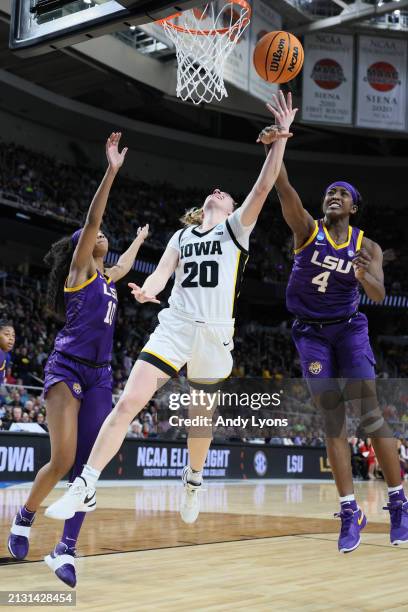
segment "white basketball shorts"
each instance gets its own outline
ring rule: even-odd
[[[174,376],[187,363],[187,376],[189,380],[209,384],[215,383],[230,376],[233,363],[231,353],[233,346],[234,322],[230,321],[205,322],[196,317],[181,313],[173,308],[165,308],[159,314],[159,324],[142,350],[139,358],[154,365],[170,376]]]

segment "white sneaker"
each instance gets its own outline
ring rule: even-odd
[[[187,479],[190,474],[190,469],[188,465],[184,467],[182,475],[182,479],[184,486],[184,491],[183,498],[180,509],[180,513],[182,520],[186,523],[190,524],[195,522],[199,514],[200,509],[199,496],[199,492],[202,488],[202,483],[196,484],[188,481]]]
[[[94,488],[88,487],[84,478],[80,476],[75,478],[74,482],[68,484],[68,491],[58,500],[49,506],[45,512],[45,516],[59,520],[64,520],[72,518],[76,512],[90,512],[95,510],[96,506],[96,492]]]

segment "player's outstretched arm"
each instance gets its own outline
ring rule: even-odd
[[[361,248],[356,254],[353,260],[353,265],[356,278],[361,284],[369,298],[375,302],[381,302],[385,297],[384,277],[383,268],[383,256],[382,251],[379,245],[371,240],[364,237]]]
[[[121,136],[121,133],[112,133],[106,143],[106,154],[108,162],[108,167],[105,174],[89,208],[85,224],[74,253],[71,265],[70,276],[73,271],[76,277],[75,282],[79,282],[78,276],[78,272],[85,272],[92,273],[95,271],[93,262],[92,255],[107,203],[111,187],[116,175],[123,163],[128,149],[124,148],[120,154],[118,148]]]
[[[280,120],[279,124],[281,128],[276,135],[276,140],[269,151],[257,181],[245,200],[241,208],[241,222],[243,226],[250,226],[256,221],[263,207],[269,193],[277,180],[282,162],[287,140],[291,136],[290,127],[295,117],[297,110],[292,108],[292,101],[291,94],[288,94],[288,98],[287,103],[282,93],[281,95]]]
[[[141,288],[132,282],[127,285],[131,288],[131,293],[139,303],[151,302],[159,304],[161,303],[156,297],[165,287],[169,279],[174,272],[178,264],[179,254],[177,250],[171,246],[168,245],[160,260],[156,269],[150,276],[149,275]]]
[[[298,194],[290,183],[284,163],[282,162],[278,176],[275,185],[281,205],[284,218],[294,234],[295,239],[295,243],[298,247],[307,240],[313,231],[315,225],[313,218],[304,207]],[[276,125],[264,128],[259,135],[257,142],[262,142],[265,146],[266,153],[269,154],[270,144],[274,142],[277,129],[282,129],[281,116],[284,109],[284,96],[280,90],[279,97],[273,95],[275,106],[268,104],[267,107],[275,117]],[[291,94],[288,94],[288,103],[291,98]]]
[[[149,229],[149,224],[138,228],[137,232],[137,236],[130,246],[120,257],[117,263],[113,266],[107,272],[112,281],[116,282],[120,280],[125,276],[126,276],[131,269],[137,256],[139,250],[148,235]]]

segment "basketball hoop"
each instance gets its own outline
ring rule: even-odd
[[[175,46],[178,66],[177,71],[177,96],[184,101],[190,99],[195,104],[202,102],[220,101],[224,97],[228,96],[224,83],[224,71],[226,60],[244,32],[250,22],[251,8],[246,0],[222,0],[219,8],[215,2],[201,7],[175,14],[169,17],[158,21]]]

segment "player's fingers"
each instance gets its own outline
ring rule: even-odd
[[[288,109],[285,97],[282,90],[280,88],[279,92],[279,96],[280,104],[284,113],[288,111]]]
[[[371,261],[371,257],[367,253],[360,251],[356,254],[355,258],[364,261]]]
[[[279,99],[278,98],[275,94],[272,94],[274,104],[277,110],[281,112],[282,110],[281,104]]]
[[[287,107],[289,112],[292,112],[292,96],[291,92],[288,92],[287,99]]]
[[[353,265],[358,269],[364,269],[366,270],[369,266],[369,262],[368,262],[359,261],[354,264]]]
[[[268,104],[267,107],[270,112],[279,120],[281,116],[279,112],[271,105]]]

